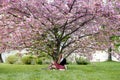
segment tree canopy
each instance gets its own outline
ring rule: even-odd
[[[105,49],[109,47],[111,45],[110,38],[111,36],[115,35],[119,36],[120,34],[120,25],[119,27],[120,19],[120,14],[119,16],[120,6],[119,1],[109,1],[105,3],[100,0],[49,0],[4,0],[2,1],[7,1],[0,7],[0,48],[1,52],[10,49],[16,49],[31,48],[35,50],[39,50],[43,51],[47,53],[55,59],[57,59],[60,53],[61,54],[66,54],[66,56],[70,55],[70,54],[78,49],[77,52],[83,52],[91,50],[101,49]]]

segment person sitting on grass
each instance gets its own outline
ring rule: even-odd
[[[51,70],[52,69],[63,70],[67,69],[66,64],[66,58],[63,58],[63,56],[61,54],[58,60],[59,61],[55,61],[50,64],[49,69]]]

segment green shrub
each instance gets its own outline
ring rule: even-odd
[[[42,59],[41,58],[37,58],[37,64],[41,64],[40,65],[42,64]]]
[[[52,62],[48,59],[46,59],[41,62],[44,64],[50,64]]]
[[[76,62],[68,61],[67,60],[67,65],[71,65],[76,64]]]
[[[11,55],[7,57],[7,63],[12,64],[16,63],[18,61],[18,57],[15,55]]]
[[[83,57],[78,57],[80,58],[76,58],[76,63],[79,65],[86,65],[90,63],[88,60]]]
[[[51,63],[50,59],[49,59],[45,57],[39,57],[37,60],[37,64],[50,64]]]
[[[36,57],[32,55],[24,55],[21,60],[23,63],[24,64],[36,64]]]

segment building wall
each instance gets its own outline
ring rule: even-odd
[[[92,54],[92,60],[91,58],[90,62],[103,62],[108,60],[108,53],[104,51],[96,51],[96,52]],[[12,51],[2,53],[2,58],[4,63],[5,62],[7,57],[10,55],[13,55],[17,53],[20,53],[24,55],[24,54],[28,52],[25,50],[20,51],[16,50]],[[75,58],[77,58],[81,56],[78,54],[72,53],[74,54],[72,54],[68,57],[68,61],[73,62],[71,63],[75,62]],[[112,55],[112,60],[115,61],[116,61],[120,62],[120,56],[117,52],[116,55],[115,53],[113,57]]]
[[[108,53],[104,51],[96,51],[96,52],[92,54],[92,60],[91,58],[90,62],[103,62],[108,60]],[[75,62],[75,58],[77,57],[77,58],[81,56],[78,54],[74,54],[76,53],[73,54],[69,56],[68,61],[72,60],[70,61]],[[120,62],[120,55],[117,53],[116,53],[112,56],[112,60],[115,61]],[[85,56],[85,58],[86,58],[86,57]]]
[[[13,54],[19,53],[23,55],[28,52],[25,50],[20,51],[18,50],[15,50],[11,51],[2,53],[2,56],[3,62],[6,62],[7,57],[11,55],[15,55]]]

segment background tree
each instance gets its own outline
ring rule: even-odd
[[[51,1],[45,0],[23,0],[19,1],[19,0],[16,2],[12,2],[8,3],[8,7],[3,9],[1,9],[1,15],[3,15],[1,19],[0,31],[1,39],[1,51],[3,51],[9,49],[16,49],[31,48],[34,50],[38,50],[43,51],[47,53],[55,60],[57,60],[59,55],[61,54],[65,54],[67,58],[67,56],[68,56],[75,51],[77,52],[81,52],[85,51],[101,49],[101,47],[105,49],[109,46],[108,43],[101,46],[101,45],[97,43],[102,41],[109,42],[109,38],[108,37],[112,34],[120,34],[118,33],[113,33],[119,28],[118,22],[119,23],[118,17],[115,17],[119,14],[116,10],[114,6],[116,2],[109,1],[111,2],[105,4],[98,0],[55,0]],[[102,27],[103,25],[107,25],[105,27],[109,34],[104,34]],[[113,28],[115,31],[111,31]],[[88,37],[91,36],[95,38]]]
[[[106,16],[105,14],[105,17],[102,21],[101,19],[102,22],[100,34],[98,34],[96,39],[94,40],[99,42],[97,42],[97,45],[100,46],[102,45],[102,48],[105,48],[108,54],[108,60],[111,61],[112,61],[112,55],[113,57],[115,52],[116,53],[115,47],[117,43],[118,45],[119,42],[120,28],[119,24],[120,25],[119,21],[120,19],[119,17],[120,13],[119,14],[120,8],[120,3],[119,5],[120,2],[118,1],[115,2],[116,1],[111,2],[107,2],[109,3],[104,5],[110,8],[109,9],[113,8],[112,11],[114,8],[114,12],[113,10],[112,13],[108,13],[110,14]],[[109,15],[113,15],[113,13],[116,15],[112,16]],[[108,6],[112,4],[113,4],[113,6]],[[105,11],[108,12],[110,11]],[[106,45],[106,49],[105,47]]]

